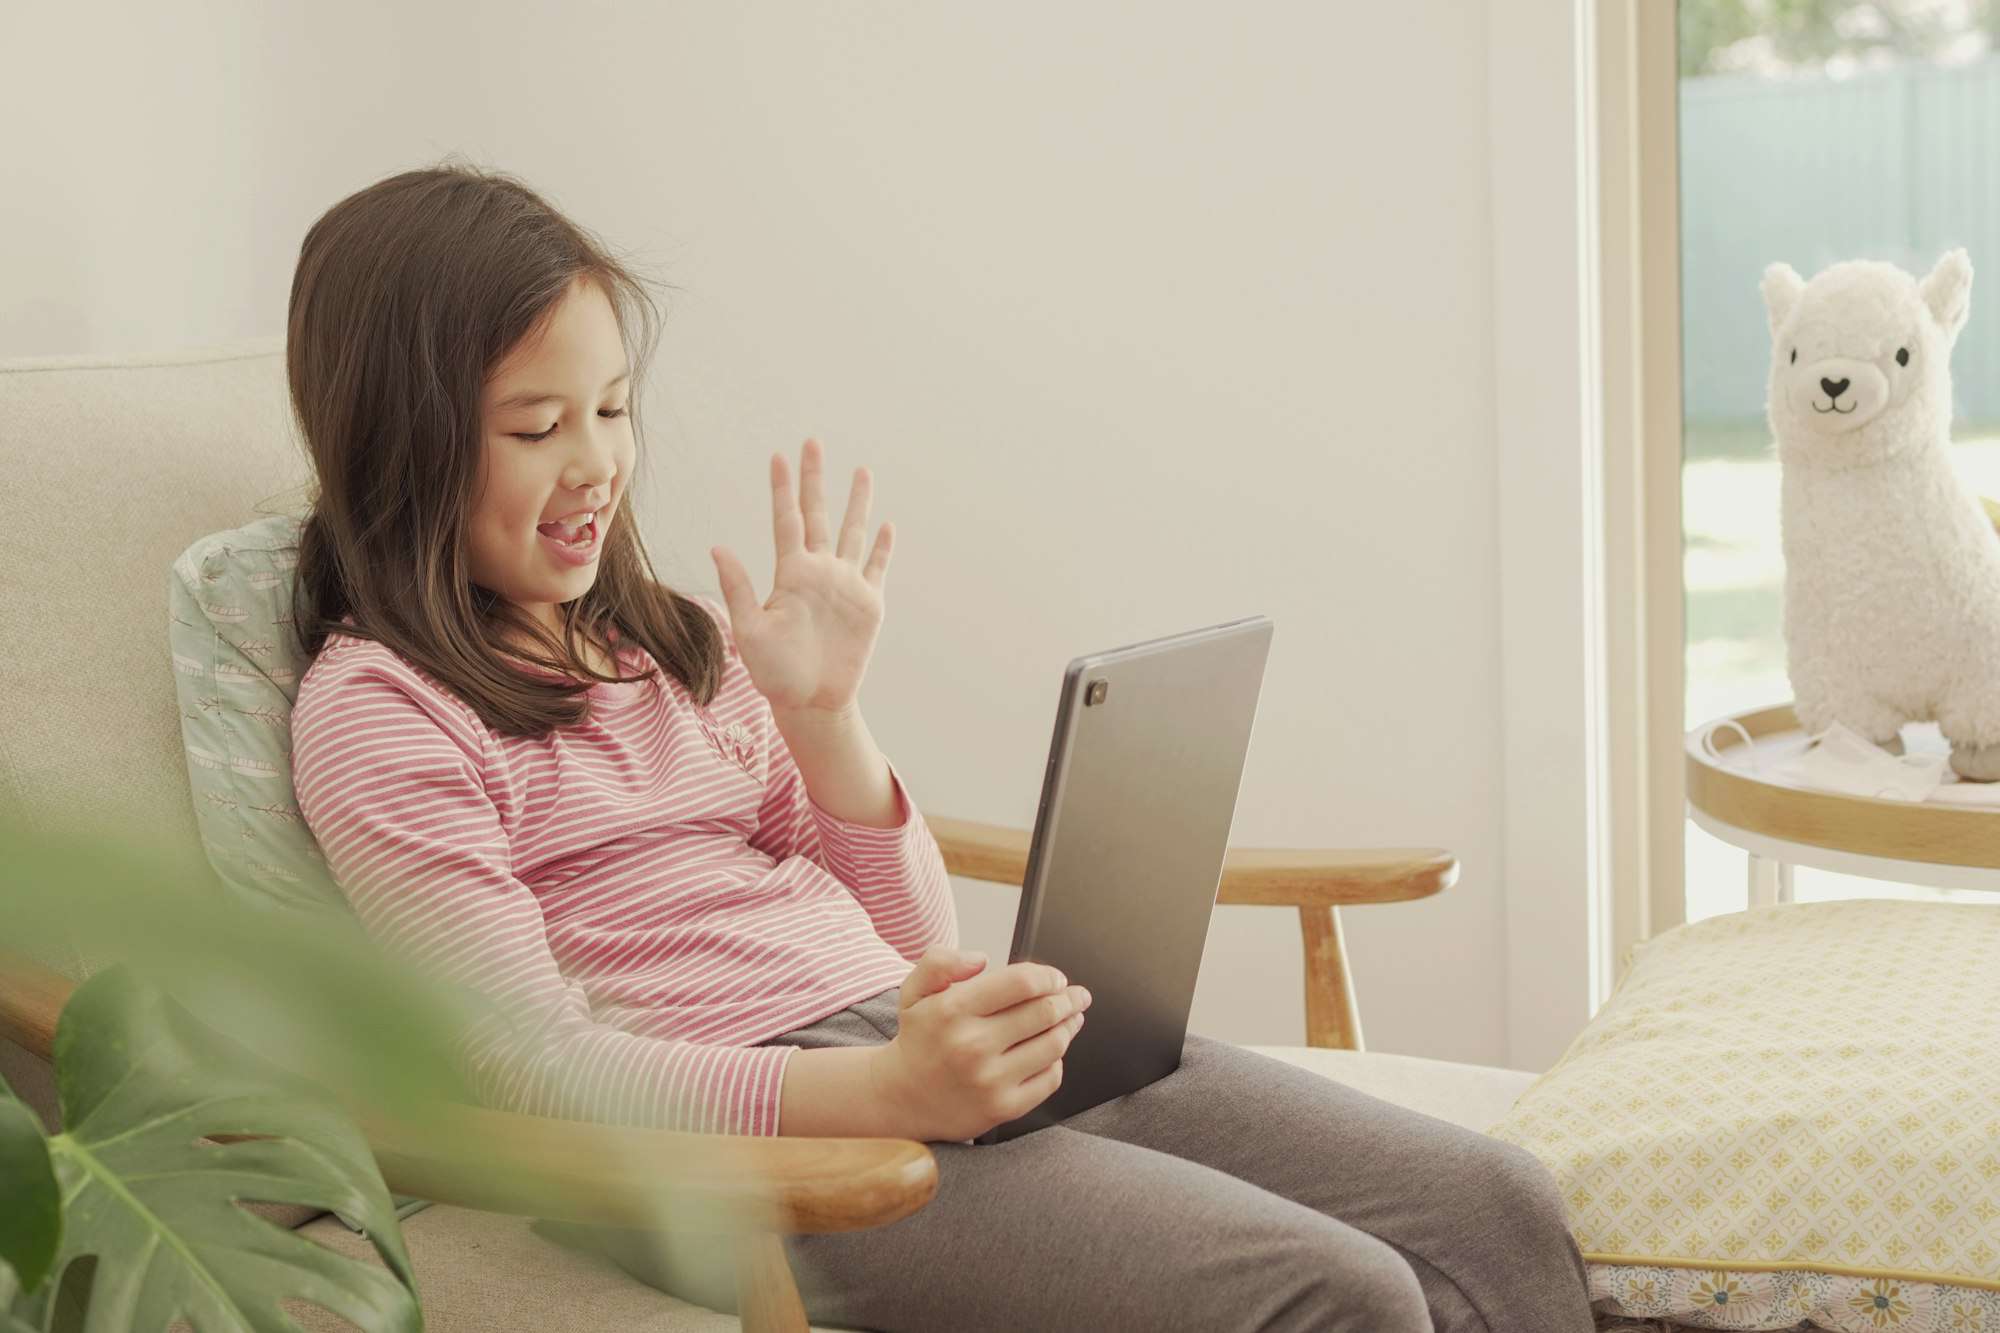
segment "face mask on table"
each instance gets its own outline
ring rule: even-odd
[[[1941,785],[1948,760],[1945,755],[1893,755],[1837,721],[1813,738],[1814,745],[1782,770],[1783,775],[1811,787],[1867,797],[1906,801],[1922,801]]]

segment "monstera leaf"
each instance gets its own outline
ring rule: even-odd
[[[293,1297],[316,1303],[369,1330],[421,1329],[414,1278],[388,1194],[365,1142],[321,1087],[288,1072],[194,1019],[181,1005],[122,965],[99,972],[75,991],[60,1015],[53,1046],[63,1133],[46,1138],[47,1156],[64,1203],[59,1242],[47,1280],[34,1289],[35,1246],[7,1241],[26,1263],[1,1252],[25,1287],[14,1312],[37,1330],[53,1328],[65,1269],[91,1255],[85,1330],[164,1329],[181,1317],[203,1330],[296,1330],[279,1301]],[[340,1211],[364,1227],[388,1270],[352,1260],[237,1206],[236,1199],[306,1204]],[[16,1159],[32,1162],[15,1124],[0,1101],[0,1167],[5,1169],[11,1211]],[[222,1143],[202,1141],[213,1135],[269,1136]]]
[[[4,1260],[0,1260],[0,1333],[39,1333],[38,1326],[30,1323],[20,1315],[14,1312],[20,1285],[14,1272]]]
[[[61,1211],[60,1198],[41,1122],[29,1108],[14,1097],[4,1080],[0,1080],[0,1190],[4,1190],[6,1206],[0,1210],[0,1263],[7,1271],[0,1284],[10,1281],[32,1290],[49,1270],[60,1238]],[[0,1290],[0,1312],[10,1305],[10,1294]]]
[[[33,1289],[48,1272],[61,1237],[61,1203],[40,1119],[14,1096],[4,1080],[0,1078],[0,1196],[6,1200],[0,1211],[0,1333],[33,1333],[33,1326],[10,1313],[22,1288]]]

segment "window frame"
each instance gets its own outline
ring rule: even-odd
[[[1597,206],[1604,456],[1605,598],[1602,610],[1607,666],[1606,768],[1608,776],[1611,985],[1634,944],[1686,921],[1684,728],[1685,664],[1682,486],[1682,417],[1677,0],[1596,0]]]

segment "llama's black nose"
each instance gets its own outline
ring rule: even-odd
[[[1834,380],[1823,378],[1820,381],[1820,385],[1830,398],[1837,399],[1847,390],[1851,381],[1847,379]]]

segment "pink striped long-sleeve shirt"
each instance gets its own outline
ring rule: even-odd
[[[836,817],[812,801],[766,701],[747,675],[721,602],[694,597],[722,626],[728,655],[718,694],[705,709],[664,669],[654,684],[593,685],[589,717],[536,740],[489,729],[462,699],[380,642],[333,634],[302,678],[291,717],[297,801],[337,883],[371,936],[444,981],[470,986],[497,1002],[497,1015],[467,1032],[464,1052],[474,1088],[485,1104],[528,1113],[622,1124],[749,1134],[778,1134],[781,1080],[794,1047],[751,1047],[897,985],[931,943],[956,944],[957,923],[941,852],[892,762],[900,825],[876,829]],[[641,646],[618,652],[627,674],[655,664]]]

